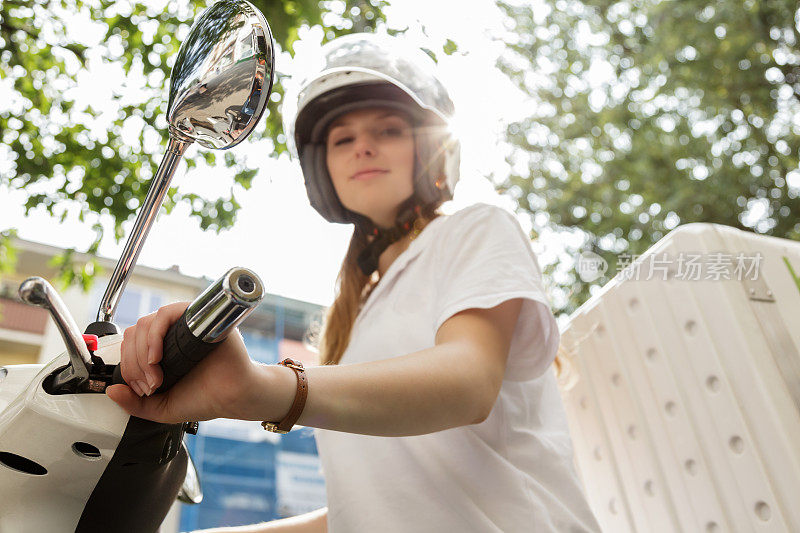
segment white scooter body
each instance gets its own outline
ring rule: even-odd
[[[74,531],[88,499],[118,446],[130,416],[104,394],[78,394],[50,395],[42,387],[43,380],[56,369],[69,363],[69,356],[64,352],[45,365],[15,365],[6,367],[0,373],[0,453],[12,453],[34,462],[42,467],[47,473],[39,475],[10,467],[11,458],[0,459],[0,501],[4,510],[0,515],[0,532],[43,532]],[[108,365],[119,364],[122,335],[109,335],[99,339],[97,354]],[[99,457],[94,457],[80,444],[76,448],[75,443],[86,443],[99,449]]]

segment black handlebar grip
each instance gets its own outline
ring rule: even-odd
[[[161,393],[166,391],[203,359],[220,343],[206,343],[192,334],[187,324],[187,316],[185,312],[179,320],[171,325],[164,338],[162,358],[160,364],[163,374],[163,382],[155,392]]]
[[[264,296],[263,284],[253,271],[240,267],[234,267],[211,285],[190,304],[179,319],[170,326],[163,340],[163,355],[159,364],[163,372],[163,382],[154,392],[161,393],[166,391],[185,375],[233,331],[256,307]],[[121,375],[121,368],[118,364],[113,377],[113,384],[125,383]]]
[[[163,373],[163,381],[154,393],[161,393],[166,391],[185,375],[220,343],[207,343],[196,337],[190,331],[186,321],[187,313],[185,312],[178,321],[170,326],[164,338],[162,358],[159,364]],[[114,369],[113,384],[127,384],[121,374],[121,364]]]

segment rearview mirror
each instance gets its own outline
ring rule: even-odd
[[[162,204],[171,179],[186,148],[193,142],[212,149],[227,149],[243,141],[253,130],[264,112],[272,88],[274,76],[274,44],[270,28],[262,13],[247,0],[219,0],[203,12],[193,25],[179,51],[171,74],[167,117],[169,125],[169,143],[136,221],[101,302],[96,321],[85,332],[100,335],[119,333],[118,329],[112,322],[117,305],[149,231]]]

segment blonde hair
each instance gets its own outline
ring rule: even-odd
[[[368,236],[357,223],[337,278],[336,296],[333,303],[326,311],[321,333],[318,337],[319,345],[320,363],[324,365],[333,365],[338,364],[349,343],[351,331],[356,318],[363,304],[380,279],[377,271],[370,276],[365,275],[358,266],[357,258],[369,243]],[[434,207],[423,211],[413,231],[420,231],[432,220],[441,215]]]
[[[348,249],[337,277],[336,296],[333,303],[327,310],[319,340],[320,363],[324,365],[334,365],[338,363],[348,345],[353,324],[362,304],[370,290],[369,286],[374,286],[373,276],[367,276],[360,269],[357,263],[357,259],[368,243],[366,233],[356,224]]]

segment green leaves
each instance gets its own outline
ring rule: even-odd
[[[85,291],[89,290],[94,277],[101,269],[96,258],[91,258],[88,262],[80,261],[75,258],[76,251],[72,248],[66,250],[64,254],[52,257],[48,265],[56,268],[55,282],[58,288],[62,290],[71,285],[78,285]]]
[[[16,264],[17,256],[15,248],[13,246],[13,241],[16,237],[16,231],[12,229],[0,231],[0,275],[13,271]]]
[[[447,39],[443,48],[445,54],[450,55],[451,55],[457,52],[458,50],[457,44],[453,41],[451,39]]]
[[[251,189],[253,178],[257,175],[258,171],[257,169],[243,169],[234,176],[234,180],[246,190]]]
[[[79,0],[66,2],[5,2],[0,21],[0,79],[7,80],[13,88],[13,96],[0,102],[0,157],[7,155],[11,170],[0,175],[0,184],[33,191],[25,204],[26,211],[43,208],[55,216],[64,217],[66,202],[78,207],[78,219],[92,226],[97,236],[89,252],[95,253],[103,232],[98,216],[108,213],[114,221],[114,236],[118,240],[123,237],[122,223],[132,218],[143,201],[167,143],[165,111],[171,65],[180,45],[179,40],[207,2],[169,3],[162,12],[142,2],[125,3],[103,0],[88,5]],[[326,23],[326,40],[347,32],[373,29],[382,18],[383,0],[343,2],[344,12],[338,12],[340,2],[305,0],[271,2],[263,0],[254,2],[267,18],[279,49],[291,51],[301,26]],[[222,198],[204,198],[191,194],[181,195],[173,188],[168,191],[165,207],[168,211],[180,203],[188,203],[203,229],[224,230],[234,223],[239,205],[233,192]],[[69,89],[76,87],[87,66],[120,65],[126,75],[107,100],[79,104]],[[100,45],[90,47],[68,40],[66,14],[88,13],[89,21],[106,29]],[[87,286],[95,272],[93,264],[74,264],[75,253],[69,252],[58,260],[62,281]],[[259,168],[249,168],[241,155],[227,151],[224,163],[232,169],[234,182],[246,191],[259,176]],[[267,114],[265,133],[274,147],[269,156],[276,157],[287,148],[277,139],[283,130],[278,112]],[[200,161],[213,166],[218,155],[199,149],[185,160],[190,169]],[[0,250],[0,270],[12,264],[11,255]],[[283,95],[279,75],[272,92]]]
[[[500,3],[513,25],[515,36],[498,66],[538,103],[537,112],[510,125],[505,136],[516,148],[511,160],[528,161],[528,172],[510,176],[502,186],[516,197],[522,211],[548,213],[546,224],[534,223],[537,234],[546,228],[581,232],[583,244],[567,251],[593,250],[609,262],[608,275],[594,282],[601,286],[615,274],[620,253],[640,254],[677,225],[692,222],[712,222],[799,240],[800,187],[788,185],[800,162],[800,132],[793,117],[800,116],[800,83],[790,75],[800,69],[800,40],[795,22],[800,15],[796,2],[785,0],[736,2],[664,1],[546,0],[546,9]],[[589,296],[589,285],[577,277],[570,263],[562,262],[554,267],[560,294],[560,311],[571,312]]]
[[[13,242],[16,237],[16,230],[8,230],[0,231],[0,298],[15,298],[15,293],[10,284],[2,283],[3,279],[3,275],[13,272],[17,262],[17,253]],[[2,317],[2,306],[0,306],[0,317]]]

